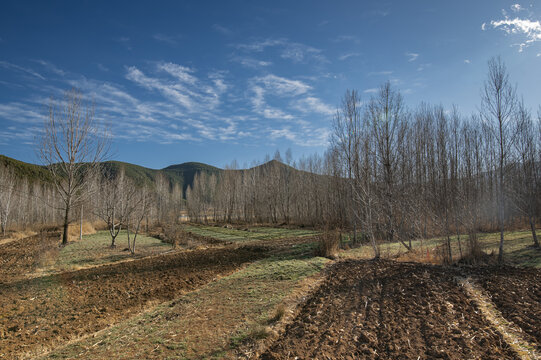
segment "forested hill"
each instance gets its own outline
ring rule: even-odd
[[[138,185],[155,183],[158,176],[162,175],[169,181],[171,188],[178,184],[182,188],[184,194],[188,186],[192,185],[195,174],[200,172],[204,172],[208,174],[218,174],[224,170],[203,163],[191,162],[176,165],[172,165],[160,170],[152,169],[137,165],[118,161],[107,161],[102,164],[103,168],[114,174],[118,173],[122,169],[124,169],[125,175],[133,180]],[[0,166],[6,167],[12,169],[18,178],[26,178],[31,181],[36,181],[51,182],[51,176],[45,167],[16,160],[0,154]]]

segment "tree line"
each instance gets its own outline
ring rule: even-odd
[[[220,177],[204,174],[197,176],[186,197],[190,217],[197,222],[209,220],[324,225],[351,228],[374,247],[375,257],[379,256],[378,241],[397,241],[410,250],[412,239],[439,236],[445,238],[448,258],[452,261],[451,238],[456,235],[459,251],[465,246],[460,234],[468,234],[471,242],[479,231],[500,230],[499,260],[503,255],[504,230],[510,226],[528,224],[534,246],[539,246],[536,229],[541,207],[541,107],[536,118],[516,94],[516,87],[511,84],[505,64],[497,57],[488,62],[488,75],[481,92],[480,111],[466,117],[460,114],[456,106],[446,110],[442,105],[421,104],[415,109],[408,109],[399,91],[388,82],[382,85],[377,94],[364,103],[356,90],[346,91],[332,121],[332,133],[329,147],[323,156],[318,155],[285,165],[275,161],[247,170],[228,169]],[[281,159],[278,152],[274,159]]]

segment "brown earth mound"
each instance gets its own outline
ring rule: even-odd
[[[294,322],[286,328],[285,333],[262,355],[262,359],[447,359],[513,359],[518,358],[503,339],[478,312],[475,306],[455,282],[455,270],[428,265],[384,261],[374,262],[350,260],[339,263],[332,267],[325,283],[307,302]]]
[[[16,280],[23,279],[37,268],[43,265],[45,261],[59,251],[60,240],[59,239],[59,233],[52,231],[45,232],[19,240],[0,245],[0,286]]]

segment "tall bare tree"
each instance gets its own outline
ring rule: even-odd
[[[68,240],[68,227],[70,220],[70,211],[76,203],[82,200],[85,195],[85,187],[87,179],[97,170],[97,166],[107,154],[108,146],[108,132],[104,127],[100,127],[95,120],[94,111],[94,105],[86,103],[81,92],[74,88],[65,93],[63,101],[59,103],[51,98],[48,115],[44,121],[44,129],[39,144],[39,154],[42,161],[48,168],[53,178],[55,186],[62,201],[62,208],[64,214],[62,244],[66,244]]]
[[[499,263],[503,263],[504,226],[505,222],[506,178],[506,168],[510,155],[512,144],[512,137],[511,133],[513,116],[515,112],[517,103],[516,92],[516,88],[511,85],[507,69],[500,57],[489,59],[488,66],[488,74],[481,95],[481,116],[486,130],[496,143],[496,155],[497,163],[494,170],[498,173],[497,191],[498,213],[498,220],[500,231],[500,238],[498,258]]]
[[[539,200],[536,195],[536,192],[539,180],[539,171],[540,165],[536,158],[537,157],[538,147],[536,136],[536,126],[532,120],[530,111],[527,109],[522,101],[518,105],[516,129],[515,133],[516,139],[515,145],[518,157],[517,166],[515,177],[518,180],[513,187],[514,191],[513,196],[514,201],[518,209],[528,217],[534,245],[536,247],[540,246],[536,231],[536,220],[537,208]]]
[[[3,235],[6,235],[7,226],[12,207],[13,201],[12,203],[16,182],[16,180],[12,169],[10,169],[4,166],[0,166],[0,223]]]

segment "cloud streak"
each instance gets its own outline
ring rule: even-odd
[[[536,42],[541,41],[541,22],[538,20],[534,20],[516,17],[512,19],[506,16],[503,20],[493,20],[489,22],[493,29],[499,29],[503,31],[508,35],[513,35],[522,37],[523,40],[519,44],[515,44],[519,46],[519,52],[522,52],[526,48]],[[482,26],[482,30],[487,30],[487,25],[485,22]]]
[[[41,80],[46,80],[44,76],[43,76],[37,72],[29,68],[24,67],[4,61],[0,61],[0,67],[2,67],[6,69],[13,70],[27,74],[28,74]]]
[[[407,52],[406,51],[405,56],[408,57],[408,62],[412,62],[416,61],[420,54],[411,52]]]
[[[311,46],[296,42],[292,42],[285,38],[273,39],[272,37],[267,39],[261,40],[246,44],[239,44],[233,45],[239,50],[246,52],[262,52],[269,48],[275,48],[279,49],[280,55],[281,58],[292,61],[294,63],[305,63],[309,61],[314,61],[318,63],[329,63],[328,59],[323,54],[322,50]]]

